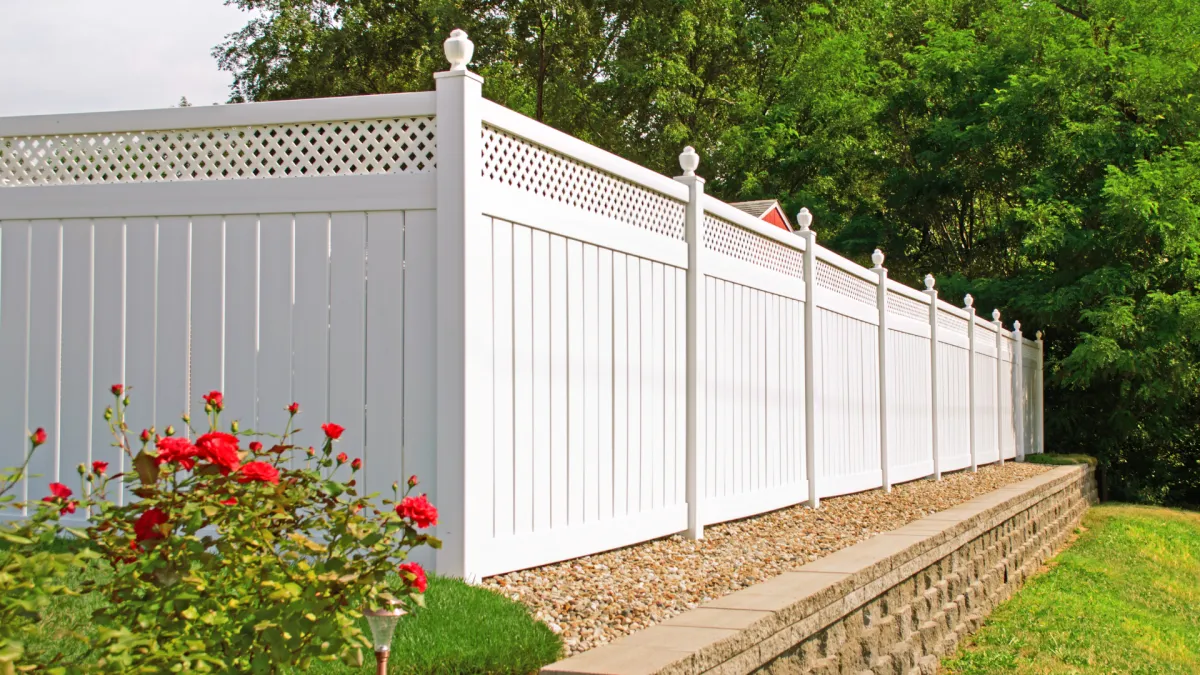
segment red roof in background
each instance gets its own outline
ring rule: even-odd
[[[771,224],[788,232],[792,231],[790,224],[777,200],[755,200],[757,201],[736,202],[731,205],[763,221]]]

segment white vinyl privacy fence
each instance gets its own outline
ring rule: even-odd
[[[140,426],[173,424],[209,389],[224,390],[230,418],[256,429],[280,431],[292,400],[302,404],[302,443],[318,443],[319,424],[330,419],[347,427],[340,449],[365,459],[368,491],[417,473],[440,510],[438,571],[474,578],[578,556],[678,532],[700,537],[706,525],[829,497],[1041,452],[1041,344],[974,312],[939,300],[931,276],[919,292],[888,280],[880,252],[869,270],[818,246],[806,212],[795,235],[767,225],[705,193],[694,151],[681,154],[682,177],[668,179],[482,99],[480,78],[466,70],[465,35],[447,41],[453,69],[436,75],[436,92],[167,110],[0,119],[0,465],[19,463],[29,428],[44,426],[51,437],[22,490],[31,499],[94,458],[123,468],[101,417],[108,385],[121,381],[133,389],[132,419]]]

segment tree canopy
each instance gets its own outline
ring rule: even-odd
[[[608,150],[672,175],[683,144],[698,148],[710,192],[725,199],[779,198],[790,211],[809,206],[824,244],[861,260],[877,245],[887,252],[892,276],[915,284],[926,271],[936,274],[945,298],[973,292],[978,304],[1047,331],[1047,444],[1050,449],[1098,454],[1114,479],[1115,497],[1200,504],[1200,50],[1200,4],[1192,0],[646,0],[228,0],[254,14],[245,27],[214,50],[221,67],[235,74],[231,101],[428,90],[432,72],[443,68],[440,42],[452,27],[464,27],[478,46],[473,67],[485,77],[485,96]]]

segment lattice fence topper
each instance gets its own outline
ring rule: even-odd
[[[0,187],[108,183],[130,183],[363,174],[411,173],[432,171],[436,165],[436,123],[433,117],[409,117],[386,119],[262,125],[218,128],[12,137],[0,138]]]
[[[862,279],[823,260],[818,260],[816,271],[816,280],[818,286],[873,307],[877,306],[876,285]]]
[[[704,213],[704,244],[705,248],[793,277],[802,278],[804,273],[802,252],[745,229],[723,219]]]
[[[924,323],[929,323],[929,306],[893,290],[888,290],[887,307],[890,313]]]
[[[939,309],[937,316],[938,326],[962,335],[968,335],[968,327],[967,320],[943,310]]]
[[[685,218],[685,203],[619,178],[485,124],[482,131],[483,147],[483,163],[482,174],[484,178],[560,202],[579,209],[617,220],[679,240],[684,240]]]

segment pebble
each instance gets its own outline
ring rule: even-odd
[[[944,474],[941,481],[925,479],[894,486],[890,495],[878,490],[824,499],[817,511],[800,505],[704,528],[704,539],[695,541],[676,535],[586,557],[486,578],[481,584],[526,605],[535,617],[564,639],[566,656],[578,654],[669,618],[710,601],[798,567],[840,549],[1049,469],[1043,465],[1010,462],[980,467],[977,473],[963,472]]]

